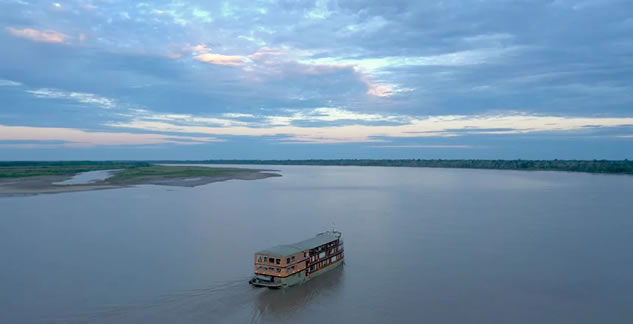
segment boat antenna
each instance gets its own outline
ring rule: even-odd
[[[336,225],[334,221],[332,221],[332,232],[336,232]]]

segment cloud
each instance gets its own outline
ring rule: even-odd
[[[305,55],[296,59],[298,63],[308,66],[323,66],[333,68],[351,68],[358,73],[359,80],[367,85],[367,94],[376,97],[388,97],[409,92],[415,91],[415,88],[401,85],[397,80],[398,74],[393,75],[392,70],[399,69],[408,69],[418,67],[432,67],[455,68],[501,63],[504,58],[516,55],[526,48],[523,46],[507,46],[492,44],[495,46],[464,50],[424,56],[410,56],[406,55],[379,57],[353,58],[330,56],[314,58]],[[482,35],[471,38],[469,42],[488,40],[504,39],[508,36],[496,35]]]
[[[2,79],[0,79],[0,86],[21,86],[22,84],[22,83],[10,80]]]
[[[365,81],[368,89],[367,94],[378,97],[390,97],[399,94],[416,91],[414,88],[404,88],[394,84],[384,83],[375,83],[367,78]]]
[[[244,66],[240,71],[246,72],[247,78],[251,80],[270,80],[271,78],[286,77],[292,77],[293,75],[314,76],[318,76],[337,73],[346,70],[352,71],[352,65],[311,63],[307,62],[302,63],[297,60],[300,56],[311,55],[307,52],[287,47],[272,48],[266,47],[262,47],[248,55],[226,55],[211,53],[211,49],[203,44],[193,46],[188,45],[183,48],[183,52],[189,52],[194,54],[193,59],[210,64],[234,66]]]
[[[311,19],[321,20],[326,19],[330,16],[331,16],[332,12],[328,9],[328,1],[326,0],[316,0],[314,8],[313,8],[305,13],[304,17]]]
[[[27,126],[10,126],[0,125],[0,145],[11,147],[34,148],[44,145],[54,145],[68,147],[120,146],[131,145],[155,145],[164,144],[193,145],[219,141],[218,139],[211,137],[199,137],[158,134],[131,133],[117,132],[93,132],[70,128],[33,127]],[[16,144],[15,141],[41,141],[45,142],[58,141],[64,142],[61,144],[40,144],[34,143]],[[1,141],[13,142],[3,144]]]
[[[593,130],[604,128],[633,126],[633,118],[576,117],[531,115],[523,114],[501,115],[444,115],[424,117],[356,113],[336,108],[319,108],[304,112],[298,112],[285,116],[262,116],[264,123],[247,123],[217,127],[168,122],[140,118],[125,122],[111,122],[106,125],[113,127],[140,129],[145,131],[196,134],[240,136],[281,136],[291,141],[309,143],[341,143],[380,142],[384,138],[448,137],[463,136],[470,134],[486,134],[493,135],[553,132],[558,133]],[[294,125],[298,121],[319,122],[348,121],[338,125]],[[392,122],[392,125],[378,124],[366,124],[361,122]]]
[[[376,58],[356,58],[334,57],[327,57],[312,59],[303,59],[299,62],[306,63],[319,64],[342,65],[348,65],[355,66],[367,72],[374,72],[388,68],[395,68],[411,66],[465,66],[492,63],[504,56],[518,52],[523,48],[516,46],[509,47],[497,47],[474,49],[424,56],[391,56]]]
[[[225,113],[221,116],[228,118],[255,118],[256,116],[252,114],[242,113]]]
[[[273,58],[281,56],[283,57],[287,57],[289,53],[288,48],[277,48],[261,47],[257,51],[253,53],[248,56],[251,60],[256,61],[264,60]]]
[[[463,41],[468,43],[481,44],[497,44],[503,42],[509,41],[514,39],[515,37],[514,35],[507,33],[488,33],[484,34],[472,35],[463,37]]]
[[[271,125],[289,125],[295,122],[334,122],[338,121],[359,122],[407,122],[410,118],[405,116],[393,115],[384,115],[380,114],[355,112],[343,109],[330,107],[321,107],[312,109],[293,112],[291,115],[283,116],[266,116],[266,121]]]
[[[630,14],[633,2],[617,0],[497,1],[448,1],[425,3],[418,1],[287,1],[205,2],[182,0],[145,2],[101,1],[92,5],[82,1],[60,2],[61,8],[55,9],[51,3],[18,5],[18,1],[0,1],[0,40],[6,51],[0,51],[1,77],[25,83],[22,87],[0,86],[5,124],[74,127],[73,123],[100,129],[104,123],[181,131],[185,134],[203,133],[245,134],[249,141],[236,141],[233,151],[245,151],[256,143],[299,142],[331,142],[376,141],[387,137],[453,136],[470,145],[474,140],[497,141],[509,148],[537,138],[545,144],[571,150],[563,141],[571,137],[579,144],[592,132],[602,139],[594,141],[619,156],[632,153],[625,140],[613,141],[615,135],[632,133],[627,129],[615,129],[606,118],[622,121],[633,116],[631,111],[633,74],[631,33],[633,26]],[[75,109],[73,117],[60,115],[57,107],[69,105],[112,109]],[[58,33],[63,36],[51,39],[73,46],[45,46],[22,38],[49,40]],[[145,107],[145,114],[130,112],[130,107]],[[301,152],[288,150],[282,153],[292,158]],[[601,151],[585,148],[584,157]],[[594,3],[592,8],[579,7],[579,3]],[[600,116],[584,122],[580,116]],[[505,136],[511,134],[535,134],[523,136]],[[394,150],[382,149],[386,156]],[[410,144],[407,139],[395,144]]]
[[[213,22],[215,20],[210,12],[202,9],[194,4],[175,1],[166,4],[159,9],[153,8],[155,6],[159,6],[163,5],[159,2],[155,4],[151,3],[142,2],[136,5],[137,9],[141,9],[141,13],[148,13],[156,17],[154,19],[162,20],[162,18],[171,18],[172,22],[183,27],[194,24],[205,24]],[[145,7],[152,8],[148,11],[144,10]]]
[[[198,44],[196,45],[191,46],[187,46],[183,49],[186,51],[202,53],[205,53],[211,51],[210,47],[209,49],[205,44]]]
[[[53,31],[42,31],[30,28],[19,29],[11,27],[7,27],[6,30],[11,34],[15,36],[27,39],[38,42],[55,43],[64,43],[68,41],[71,37],[65,34],[59,32]]]
[[[246,63],[244,58],[240,56],[233,56],[218,54],[206,53],[195,56],[194,59],[201,62],[218,65],[238,66],[243,65]]]
[[[223,127],[238,126],[243,126],[248,123],[240,121],[223,118],[219,118],[198,116],[194,116],[190,114],[159,114],[147,111],[141,111],[143,110],[137,112],[136,117],[138,119],[154,121],[164,121],[182,124],[193,125],[211,125]],[[241,115],[248,115],[246,114],[238,114]]]
[[[26,91],[39,98],[63,99],[66,100],[74,101],[85,104],[94,105],[103,108],[110,109],[116,107],[116,100],[100,96],[90,93],[74,92],[70,92],[53,89],[41,88],[43,89],[31,90]]]
[[[475,148],[475,146],[469,145],[431,145],[417,144],[414,144],[410,145],[373,145],[368,147],[375,148],[389,148],[393,149],[408,148],[418,148],[441,149],[470,149]]]

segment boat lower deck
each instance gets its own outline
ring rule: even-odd
[[[305,270],[286,277],[276,277],[272,276],[268,277],[262,276],[254,276],[248,283],[256,287],[262,287],[275,288],[290,287],[307,281],[339,266],[345,262],[342,258],[322,268],[317,271],[312,272],[308,274]]]
[[[282,286],[282,284],[268,281],[262,281],[255,278],[251,278],[253,279],[249,280],[249,284],[250,284],[257,287],[279,288],[283,287]]]

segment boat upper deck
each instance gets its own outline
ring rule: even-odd
[[[315,248],[336,240],[340,238],[340,233],[336,232],[324,232],[326,233],[321,233],[316,236],[312,238],[308,239],[292,244],[279,245],[274,247],[259,251],[256,254],[268,255],[273,256],[279,256],[283,257],[288,256]]]

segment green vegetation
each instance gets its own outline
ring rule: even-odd
[[[73,175],[81,172],[116,169],[123,170],[107,180],[112,183],[155,178],[183,178],[232,175],[241,172],[249,171],[251,170],[232,168],[214,168],[195,166],[167,166],[155,165],[149,162],[128,162],[106,161],[99,162],[89,161],[63,161],[61,162],[0,162],[0,178],[9,178],[58,175]]]
[[[248,170],[232,168],[214,168],[191,166],[161,166],[154,163],[219,164],[271,165],[312,165],[335,166],[371,166],[406,167],[457,168],[484,169],[515,170],[568,171],[577,172],[623,174],[633,174],[633,161],[625,160],[616,161],[600,160],[452,160],[421,160],[417,159],[403,160],[342,159],[338,160],[217,160],[195,161],[163,161],[141,162],[119,161],[73,161],[51,162],[0,162],[0,178],[10,178],[49,175],[71,175],[81,172],[111,169],[124,169],[116,175],[108,179],[108,182],[122,182],[134,179],[218,176],[230,175]]]
[[[0,178],[11,178],[37,176],[72,175],[77,173],[90,171],[116,169],[130,169],[144,167],[148,167],[152,164],[145,162],[104,161],[57,161],[55,162],[0,162]]]
[[[108,182],[113,183],[124,182],[132,180],[136,181],[155,178],[183,178],[204,177],[227,176],[242,172],[252,171],[247,169],[227,168],[215,168],[191,166],[169,166],[151,165],[153,166],[126,169],[107,179]]]
[[[406,167],[451,168],[488,169],[512,170],[568,171],[575,172],[622,174],[633,174],[633,161],[625,160],[614,161],[604,160],[422,160],[418,159],[398,160],[346,159],[341,159],[337,160],[218,160],[196,161],[188,161],[185,163],[226,164],[248,164],[271,165],[313,165],[336,166],[373,166]]]

